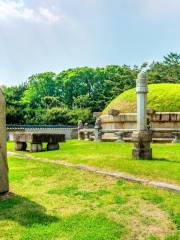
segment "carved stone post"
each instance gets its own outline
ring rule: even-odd
[[[89,136],[88,127],[88,123],[85,123],[84,126],[84,139],[85,141],[89,141]]]
[[[82,138],[80,130],[84,128],[82,120],[79,120],[78,123],[78,140],[82,140]]]
[[[152,141],[152,132],[148,130],[147,123],[147,97],[148,89],[147,84],[146,73],[147,69],[140,71],[136,83],[137,103],[137,130],[133,132],[132,136],[132,140],[134,143],[134,149],[132,150],[132,154],[135,159],[152,159],[152,150],[150,146],[150,144]]]
[[[7,155],[6,142],[6,110],[6,106],[4,97],[2,92],[0,89],[0,195],[9,191],[8,173]]]
[[[103,141],[102,140],[102,135],[101,131],[100,131],[102,127],[101,126],[101,119],[99,118],[97,118],[94,129],[94,132],[95,136],[94,141],[99,142]]]

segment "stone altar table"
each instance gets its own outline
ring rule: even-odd
[[[42,150],[42,143],[47,143],[47,151],[54,150],[58,150],[59,148],[59,142],[65,142],[65,134],[57,134],[35,133],[31,133],[25,132],[27,133],[14,133],[15,149],[17,151],[25,151],[27,147],[27,143],[30,143],[30,152],[41,152]]]

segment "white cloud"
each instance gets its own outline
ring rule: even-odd
[[[42,7],[40,7],[39,12],[41,17],[42,17],[46,20],[51,23],[55,23],[55,22],[59,21],[59,16],[53,13],[50,9]]]
[[[62,20],[63,16],[54,6],[50,6],[49,8],[40,6],[38,7],[40,8],[36,9],[30,8],[26,6],[23,0],[0,0],[0,20],[11,20],[15,19],[20,20],[35,22],[42,22],[50,24],[53,24],[59,21],[60,20]]]

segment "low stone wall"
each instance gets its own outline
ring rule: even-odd
[[[13,141],[13,134],[16,132],[24,132],[41,133],[48,133],[46,134],[52,133],[61,134],[65,134],[65,137],[67,140],[72,139],[77,139],[78,137],[78,129],[76,128],[40,128],[23,128],[23,126],[20,128],[7,128],[7,136],[8,140]]]
[[[120,113],[120,114],[116,116],[108,115],[103,115],[100,117],[101,119],[102,128],[105,129],[136,129],[137,120],[136,122],[137,117],[136,113]],[[150,127],[153,129],[173,129],[175,130],[180,129],[180,112],[155,112],[154,114],[150,115],[149,114],[150,123]]]
[[[86,140],[90,140],[107,141],[131,141],[133,131],[136,130],[137,122],[137,113],[120,113],[116,110],[111,110],[109,115],[102,115],[97,119],[96,123],[95,128],[88,128],[88,126],[80,126],[79,131],[79,139]],[[180,112],[173,113],[171,112],[156,112],[152,110],[148,110],[148,127],[152,132],[153,142],[180,142]]]
[[[149,126],[153,133],[153,137],[154,141],[164,141],[171,142],[174,138],[174,132],[179,132],[180,130],[180,112],[153,112],[152,114],[148,114],[149,124]],[[128,140],[132,137],[131,136],[132,132],[136,129],[137,121],[137,114],[135,113],[121,113],[115,116],[111,115],[103,115],[99,118],[101,119],[101,123],[102,131],[106,132],[103,137],[105,139],[114,140],[117,138],[111,130],[127,131],[127,134],[125,131],[124,138]]]

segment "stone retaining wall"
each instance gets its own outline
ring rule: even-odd
[[[117,116],[107,115],[103,115],[100,117],[102,122],[102,128],[105,129],[136,129],[136,123],[137,125],[136,118],[137,118],[136,113],[121,113]],[[180,112],[155,112],[154,114],[150,115],[149,116],[150,120],[151,128],[156,129],[180,129]]]
[[[153,114],[149,114],[148,117],[150,121],[150,125],[149,123],[150,128],[153,132],[153,138],[156,139],[160,139],[170,141],[175,138],[173,133],[177,131],[180,131],[180,112],[154,112]],[[113,133],[108,133],[109,130],[125,130],[130,131],[127,135],[125,132],[125,137],[130,138],[131,138],[131,134],[136,128],[137,120],[136,122],[137,117],[137,113],[121,113],[115,116],[111,115],[100,115],[102,130],[105,131],[107,130],[107,133],[104,134],[104,138],[115,140],[116,138]]]

